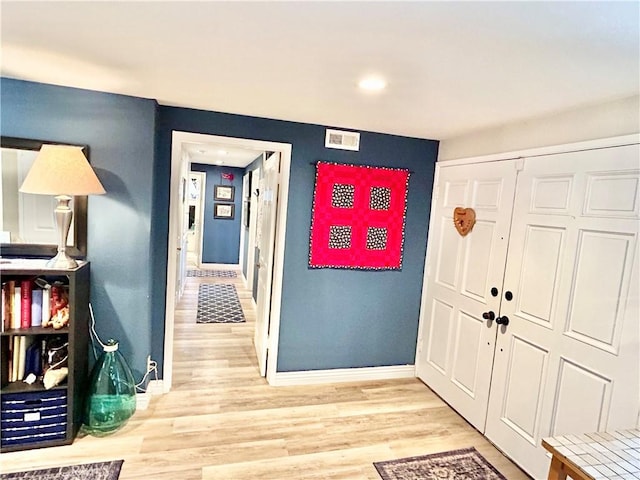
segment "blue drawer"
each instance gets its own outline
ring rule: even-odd
[[[1,416],[0,445],[4,447],[55,440],[61,440],[66,437],[67,421],[67,390],[63,389],[45,391],[3,394],[0,399]]]

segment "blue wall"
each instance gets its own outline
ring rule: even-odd
[[[152,336],[158,337],[162,346],[163,330],[152,331],[152,303],[164,302],[164,293],[153,279],[151,261],[156,245],[151,240],[153,208],[154,148],[157,103],[152,100],[18,81],[2,78],[0,82],[0,130],[2,135],[89,145],[91,162],[106,191],[106,195],[89,197],[88,210],[88,259],[91,263],[91,299],[96,319],[98,333],[102,339],[114,338],[120,341],[120,349],[134,371],[136,379],[140,379],[146,367],[146,356],[150,354],[156,359],[162,353],[152,348]],[[166,271],[166,249],[163,253]]]
[[[361,149],[358,153],[324,148],[325,127],[321,126],[171,107],[160,107],[150,100],[13,80],[2,78],[0,88],[2,109],[0,126],[2,135],[87,144],[91,147],[91,160],[108,194],[89,198],[88,258],[92,263],[92,298],[101,337],[116,337],[137,376],[143,371],[148,353],[162,365],[163,355],[171,143],[172,130],[289,143],[293,145],[287,226],[278,371],[412,364],[414,360],[432,183],[438,143],[433,141],[366,132],[361,132]],[[319,160],[408,168],[413,171],[409,188],[403,270],[374,272],[308,268],[308,243],[315,169],[311,163]]]
[[[438,142],[434,141],[366,132],[361,132],[361,149],[358,153],[324,148],[325,126],[313,125],[172,107],[160,106],[159,111],[159,133],[158,168],[168,176],[170,161],[170,135],[173,130],[287,143],[293,144],[284,266],[282,310],[278,362],[278,371],[287,371],[412,364],[414,362],[432,185]],[[315,169],[311,163],[319,160],[407,168],[412,171],[409,188],[403,270],[399,271],[357,271],[308,268],[309,233]],[[158,198],[168,195],[168,181],[163,186],[164,191]],[[158,221],[166,224],[167,216],[158,216]]]
[[[242,177],[244,173],[244,169],[198,164],[191,164],[191,170],[206,173],[205,205],[204,209],[202,259],[202,263],[239,264],[239,256],[242,204]],[[214,189],[214,185],[233,185],[235,189],[233,202],[235,211],[233,220],[223,219],[214,219]],[[233,173],[234,177],[232,182],[221,179],[221,173]],[[215,203],[233,203],[231,202],[216,202]]]

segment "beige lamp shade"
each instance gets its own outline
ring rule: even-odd
[[[102,194],[106,193],[103,187],[82,151],[82,147],[61,145],[43,145],[19,190],[24,193],[58,195],[81,196],[93,194]]]

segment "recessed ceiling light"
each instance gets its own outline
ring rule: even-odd
[[[214,163],[216,165],[222,165],[225,163],[221,160],[215,160]]]
[[[226,155],[229,153],[225,150],[221,149],[216,152],[220,155]]]
[[[386,81],[380,77],[376,76],[369,76],[371,77],[366,77],[361,80],[358,85],[362,89],[368,91],[380,91],[386,87]]]

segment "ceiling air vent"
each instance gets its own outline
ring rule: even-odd
[[[325,146],[327,148],[332,148],[356,151],[359,151],[360,134],[356,132],[343,131],[326,129]]]

